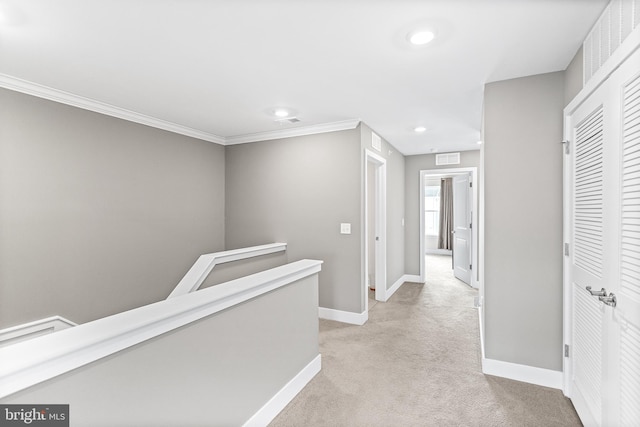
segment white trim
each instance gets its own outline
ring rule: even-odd
[[[47,334],[55,332],[72,327],[77,326],[77,324],[60,316],[53,316],[31,322],[7,328],[0,330],[0,347],[12,345],[22,341],[35,338]]]
[[[385,291],[383,302],[389,301],[388,300],[405,282],[409,281],[408,279],[409,275],[404,274],[406,275],[401,276],[390,288]]]
[[[307,365],[279,391],[257,412],[246,422],[242,425],[245,427],[258,427],[267,426],[295,397],[321,370],[321,355],[319,354]]]
[[[563,373],[558,371],[518,364],[491,359],[482,358],[482,372],[486,374],[528,383],[558,389],[562,389],[563,379]]]
[[[352,119],[337,122],[327,123],[300,127],[261,132],[250,134],[226,137],[224,145],[233,145],[256,142],[278,139],[316,134],[345,130],[355,129],[360,122],[360,119]]]
[[[446,175],[453,175],[463,173],[471,173],[473,206],[472,207],[472,223],[474,227],[478,226],[479,194],[481,184],[478,180],[478,167],[461,167],[459,168],[436,169],[420,170],[419,172],[420,188],[419,204],[420,234],[420,272],[421,282],[426,282],[426,275],[425,258],[426,248],[424,222],[424,189],[426,182],[426,176],[435,175],[441,176]],[[478,290],[483,295],[482,281],[478,280],[479,277],[478,270],[481,270],[480,265],[480,257],[478,252],[480,236],[483,229],[482,224],[479,225],[476,239],[476,233],[472,230],[472,255],[471,262],[474,267],[471,273],[471,281],[470,285]]]
[[[362,234],[363,238],[363,246],[361,250],[361,255],[364,262],[362,280],[362,299],[364,300],[365,312],[368,312],[368,273],[369,267],[368,216],[367,212],[368,206],[368,192],[367,165],[370,162],[376,166],[375,173],[375,189],[376,193],[375,216],[375,233],[378,238],[375,253],[375,299],[378,301],[385,301],[386,287],[387,279],[386,274],[386,261],[387,263],[386,250],[387,243],[386,234],[386,216],[387,168],[386,159],[378,154],[366,148],[364,152],[363,177],[363,195],[362,222],[364,230]]]
[[[42,85],[17,78],[4,74],[0,74],[0,86],[15,91],[64,104],[133,122],[179,134],[223,145],[225,141],[224,137],[177,124],[98,101]]]
[[[265,255],[277,252],[286,251],[287,243],[274,243],[262,245],[201,255],[167,298],[172,298],[193,292],[199,288],[216,265]]]
[[[312,260],[302,260],[174,298],[169,299],[104,318],[55,333],[47,335],[0,349],[0,399],[12,394],[150,339],[287,285],[320,272],[322,261]]]
[[[353,129],[360,123],[360,119],[353,119],[336,122],[319,124],[293,128],[226,137],[185,126],[88,98],[21,79],[5,74],[0,73],[0,87],[60,103],[152,127],[222,145],[231,145],[322,133]]]
[[[420,279],[422,278],[418,275],[412,275],[406,274],[402,277],[405,277],[405,281],[407,282],[424,284],[425,282]]]
[[[426,249],[425,252],[425,256],[426,254],[435,255],[441,255],[452,256],[452,250],[440,249]]]
[[[323,319],[336,321],[351,324],[357,325],[361,325],[365,324],[368,319],[368,312],[356,313],[322,307],[319,307],[319,318]]]
[[[481,356],[482,360],[485,360],[485,344],[484,339],[483,316],[483,311],[484,313],[483,304],[483,299],[480,295],[478,298],[478,308],[477,306],[478,314],[479,328],[480,342]]]

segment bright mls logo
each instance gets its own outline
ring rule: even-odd
[[[16,404],[12,405],[0,405],[0,426],[21,426],[64,427],[69,427],[69,405],[27,405]]]

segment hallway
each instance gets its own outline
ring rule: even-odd
[[[478,292],[452,277],[448,257],[435,257],[435,262],[429,260],[427,266],[431,279],[424,285],[406,282],[387,303],[378,303],[370,309],[368,322],[363,326],[356,326],[320,319],[320,351],[322,355],[322,370],[281,413],[270,426],[446,426],[450,425],[503,426],[580,426],[580,422],[570,402],[557,390],[481,374],[481,358],[478,329],[478,314],[473,304]]]

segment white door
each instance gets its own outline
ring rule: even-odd
[[[467,174],[453,177],[453,260],[454,276],[467,284],[470,284],[471,274],[471,210],[469,201],[470,189],[470,176]]]
[[[640,52],[637,52],[568,117],[566,124],[570,141],[568,194],[570,202],[568,274],[566,285],[569,297],[570,325],[568,370],[570,377],[567,391],[584,425],[640,426],[640,314]]]

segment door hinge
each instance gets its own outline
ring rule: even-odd
[[[569,243],[564,243],[564,254],[565,256],[569,256]]]
[[[565,154],[570,154],[570,142],[569,140],[565,140],[561,142],[564,146],[565,150]]]
[[[469,267],[470,270],[472,270],[472,264],[470,264]]]
[[[472,223],[470,223],[469,226],[470,229],[472,229]]]
[[[470,188],[472,188],[473,184],[474,183],[470,181],[469,184]]]
[[[564,346],[564,357],[569,357],[569,346],[570,345],[566,344]]]

